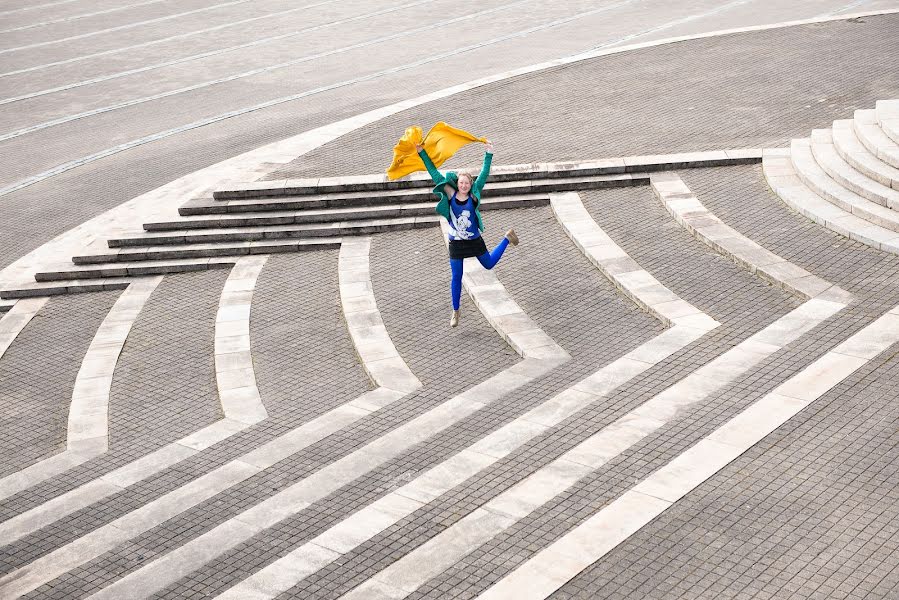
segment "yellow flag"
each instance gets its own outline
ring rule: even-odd
[[[441,121],[434,125],[422,141],[422,130],[418,125],[407,128],[403,136],[394,148],[394,156],[393,161],[387,171],[388,178],[392,180],[400,178],[413,172],[426,170],[424,165],[415,148],[416,143],[421,144],[436,167],[439,167],[456,153],[463,146],[473,142],[479,142],[486,143],[486,138],[475,136],[463,130],[451,126]]]

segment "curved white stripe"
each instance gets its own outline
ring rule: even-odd
[[[665,324],[699,328],[707,331],[720,326],[718,322],[702,311],[679,297],[642,268],[600,228],[583,205],[577,192],[550,195],[552,209],[566,233],[591,262],[629,298]]]
[[[100,326],[83,360],[73,388],[67,428],[67,447],[64,452],[52,456],[0,480],[0,501],[36,485],[106,452],[108,447],[108,406],[112,377],[121,350],[133,324],[145,303],[163,277],[135,280],[120,296]]]
[[[650,175],[651,186],[655,194],[675,220],[695,237],[713,249],[762,278],[774,283],[806,300],[814,297],[849,304],[853,299],[852,294],[769,251],[725,224],[703,205],[677,174],[670,173]]]
[[[624,0],[616,4],[607,6],[582,13],[474,44],[359,77],[331,84],[289,96],[278,98],[256,105],[239,109],[140,138],[57,166],[51,169],[0,189],[0,197],[67,171],[135,147],[238,116],[321,93],[359,83],[417,67],[460,54],[557,26],[639,0]]]
[[[87,38],[102,34],[129,29],[150,24],[157,23],[215,9],[227,7],[248,2],[252,0],[230,0],[232,1],[220,4],[201,8],[157,18],[86,33],[50,41],[36,43],[7,49],[0,49],[0,54],[5,54],[24,50],[39,47]]]
[[[404,424],[267,499],[90,596],[90,600],[115,600],[125,597],[134,599],[145,598],[268,528],[293,515],[373,469],[476,412],[491,402],[543,375],[567,360],[569,356],[550,339],[551,345],[533,353],[542,358],[528,358]],[[469,290],[473,297],[482,295],[505,296],[505,302],[514,302],[494,284],[489,290]],[[506,339],[515,334],[514,328],[506,331],[505,324],[494,325]],[[420,501],[404,499],[405,505],[420,506]],[[482,298],[478,306],[491,305],[490,299]],[[515,322],[529,319],[521,312]]]
[[[250,347],[249,324],[252,298],[258,276],[268,256],[250,256],[237,259],[223,288],[216,317],[214,341],[214,355],[218,395],[225,418],[203,428],[179,440],[5,521],[0,524],[0,546],[9,544],[76,511],[95,503],[145,479],[266,418],[267,414],[257,388]],[[107,344],[111,339],[114,343],[128,335],[120,322],[135,319],[147,298],[136,295],[136,283],[131,285],[108,318],[109,325],[107,333],[98,332],[93,345],[97,350],[85,357],[84,364],[98,370],[95,377],[111,376],[116,365],[102,360],[116,348]],[[73,398],[73,412],[96,414],[95,399],[87,396],[77,410]],[[93,381],[92,376],[85,379],[85,387]],[[150,282],[154,288],[159,283],[153,278]],[[153,290],[145,290],[147,296]]]
[[[6,99],[0,100],[0,105],[106,81],[212,56],[223,54],[237,50],[256,46],[339,25],[428,3],[435,0],[421,0],[411,3],[354,16],[309,27],[285,34],[271,37],[263,38],[246,43],[193,55],[91,79]],[[327,2],[322,2],[292,9],[273,14],[277,15],[312,8],[335,1],[331,0]],[[263,15],[249,20],[268,18],[275,15]],[[213,29],[223,28],[223,25]],[[0,73],[0,78],[6,75]],[[312,55],[317,58],[321,55]]]
[[[420,507],[488,468],[556,425],[598,401],[628,381],[700,338],[720,324],[708,317],[702,321],[694,320],[693,326],[679,325],[667,330],[557,395],[508,423],[400,487],[346,518],[316,537],[228,589],[217,600],[269,599],[275,597],[411,514]],[[578,215],[566,202],[568,194],[560,194],[562,202],[554,202],[553,206],[577,245],[585,254],[595,231],[582,225]],[[616,274],[606,265],[595,265],[614,282]],[[472,279],[483,280],[485,272],[476,270]],[[497,285],[491,279],[481,284],[490,289]],[[668,320],[655,312],[654,315],[667,324]],[[371,593],[371,586],[365,586],[365,593]],[[474,262],[465,269],[478,265]]]
[[[50,299],[45,297],[19,300],[9,311],[0,318],[0,359],[2,357],[19,334],[46,303]]]
[[[162,2],[168,0],[147,0],[140,3],[122,6],[95,12],[71,16],[49,21],[41,22],[0,31],[0,33],[7,33],[24,30],[61,23],[73,21],[95,16],[117,12],[128,9]]]
[[[466,20],[486,15],[524,2],[529,0],[516,0],[509,4],[449,19],[443,19],[434,24],[415,28],[380,37],[370,40],[310,55],[284,62],[254,69],[225,77],[207,81],[149,96],[130,100],[80,113],[63,117],[4,134],[0,134],[0,142],[32,133],[54,126],[132,106],[248,77],[331,56],[419,33],[448,26]],[[409,8],[434,1],[435,0],[419,0],[408,4],[332,23],[326,26],[346,23],[350,21]],[[325,26],[318,26],[310,29],[321,29]]]
[[[0,578],[0,594],[21,594],[57,577],[74,567],[165,521],[390,404],[421,387],[420,382],[402,360],[385,329],[376,329],[381,322],[368,273],[369,239],[351,239],[341,249],[339,267],[341,301],[346,311],[348,330],[365,369],[380,387],[321,415],[191,482],[39,559],[40,568],[35,571],[26,566],[18,574],[30,573],[23,578],[15,575]],[[0,525],[0,545],[8,544],[75,511],[116,493],[248,427],[250,423],[226,418],[193,434],[7,521]],[[216,325],[216,365],[226,367],[230,362],[225,355],[249,349],[249,313],[247,289],[261,265],[252,263],[252,259],[230,279],[234,282],[223,294]],[[264,409],[252,410],[259,395],[254,384],[230,389],[246,390],[233,398],[236,403],[249,396],[254,404],[239,406],[231,414],[256,422]],[[248,366],[227,377],[217,376],[220,387],[230,381],[249,384],[251,379]]]
[[[744,410],[685,452],[654,473],[571,531],[518,567],[477,597],[487,600],[543,600],[639,530],[688,493],[859,369],[880,353],[899,341],[899,307],[896,307],[842,343]]]
[[[239,257],[231,270],[222,292],[215,327],[214,350],[217,390],[225,419],[236,421],[250,425],[260,422],[268,417],[257,387],[251,352],[249,326],[253,295],[258,277],[263,268],[268,255]]]
[[[7,72],[0,73],[0,78],[82,61],[168,42],[213,32],[265,19],[279,16],[341,1],[342,0],[323,0],[323,1],[312,4],[231,22],[207,28],[127,46],[61,60]],[[268,42],[274,39],[280,39],[280,35],[273,38],[264,38],[245,44],[197,55],[198,58],[219,54],[241,48],[250,47]],[[160,65],[179,64],[177,60]]]

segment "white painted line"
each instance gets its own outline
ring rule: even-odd
[[[138,22],[131,23],[101,30],[98,30],[55,40],[35,43],[12,48],[0,49],[0,54],[5,54],[24,50],[39,47],[82,39],[102,34],[125,30],[150,24],[162,22],[178,18],[189,15],[249,2],[251,0],[232,0],[229,2],[213,5],[192,10]]]
[[[478,597],[485,600],[541,600],[548,597],[563,585],[662,513],[670,506],[841,382],[873,358],[899,341],[898,306],[854,335],[737,415],[724,425],[513,571]],[[837,351],[849,347],[866,349],[865,358],[850,357]]]
[[[316,3],[231,22],[212,27],[149,41],[138,44],[70,58],[7,72],[0,73],[0,78],[82,61],[160,44],[203,34],[210,33],[256,21],[301,11],[320,6],[334,3],[341,0],[326,0]],[[274,38],[264,38],[250,42],[244,45],[231,47],[195,56],[200,58],[226,52],[245,47],[250,47],[268,42],[274,39],[281,39],[279,35]],[[169,64],[178,64],[177,60]],[[167,66],[168,62],[158,66]]]
[[[763,278],[804,299],[818,298],[850,304],[853,299],[852,294],[833,284],[816,276],[795,264],[771,252],[725,224],[702,204],[678,175],[671,173],[650,175],[652,190],[675,220],[695,237],[716,251]]]
[[[167,0],[146,0],[146,1],[134,4],[126,5],[100,11],[80,14],[48,21],[40,22],[0,31],[0,33],[7,33],[51,25],[65,22],[69,22],[95,16],[102,15],[138,7],[162,2]]]
[[[569,388],[501,427],[472,445],[431,468],[416,478],[343,520],[308,542],[245,579],[218,596],[218,600],[270,599],[287,590],[318,570],[338,559],[369,539],[389,528],[421,507],[492,465],[571,416],[593,404],[631,379],[703,336],[709,329],[678,326],[664,332]],[[471,518],[471,527],[487,534],[508,526],[511,521],[508,517],[480,510]],[[473,535],[466,530],[465,535],[455,536],[448,543],[470,550],[468,543]],[[380,578],[366,585],[364,593],[376,598]],[[436,563],[429,559],[439,559],[446,554],[438,552],[430,554],[426,563],[431,571]],[[473,278],[477,280],[490,272],[482,272]],[[492,289],[495,284],[487,282]]]
[[[447,27],[463,21],[484,16],[522,3],[528,0],[517,0],[510,4],[504,5],[449,19],[443,19],[433,24],[414,28],[350,45],[337,48],[270,65],[164,92],[134,99],[54,119],[0,135],[0,142],[36,132],[51,127],[137,105],[265,73],[330,56],[335,55],[435,29]],[[322,26],[311,27],[303,31],[309,31],[405,9],[431,2],[435,0],[420,0],[408,4],[336,21]],[[0,101],[2,105],[19,97],[9,100]],[[148,66],[140,70],[151,70]],[[33,97],[42,93],[27,95]],[[301,32],[297,32],[289,35],[295,35]],[[63,88],[68,89],[76,85]]]
[[[108,448],[108,407],[112,376],[122,348],[133,324],[147,300],[158,285],[162,277],[135,280],[120,296],[98,329],[84,358],[74,384],[67,426],[67,446],[65,451],[41,461],[10,475],[0,479],[0,501],[36,485],[106,452]],[[33,303],[24,305],[23,311],[31,307],[39,307],[45,299],[39,299]],[[0,541],[2,541],[9,520],[0,525]],[[12,314],[23,301],[19,301]]]
[[[547,341],[536,348],[528,344],[518,344],[516,349],[525,359],[385,434],[216,527],[111,584],[93,595],[91,599],[145,598],[205,564],[258,533],[295,514],[416,445],[445,430],[494,401],[538,378],[569,359],[569,355],[533,324],[535,334],[541,334]],[[356,349],[363,360],[373,359],[365,365],[373,380],[380,382],[381,372],[370,373],[372,365],[402,359],[392,356],[392,341],[386,359],[378,358],[379,332],[370,334],[369,330],[382,327],[372,323],[376,315],[369,315],[368,302],[373,302],[367,260],[356,260],[369,254],[370,240],[345,240],[340,257],[343,264],[339,269],[342,306],[352,309],[345,315],[352,336],[354,329],[365,342]],[[75,551],[63,548],[52,554],[57,557],[44,562],[36,569],[37,561],[30,566],[31,572],[52,570],[51,579],[91,558],[96,549],[106,551],[123,540],[114,536],[107,546],[100,546],[94,541],[87,542]],[[487,292],[477,285],[468,291],[480,306],[490,306],[496,301],[514,304],[492,273],[486,272],[485,279],[493,278],[494,284],[489,287],[494,297],[488,300],[477,297]],[[495,320],[494,327],[506,339],[517,331],[504,329],[505,321]],[[416,506],[417,502],[404,498],[396,501],[403,507]],[[333,555],[329,549],[316,549],[316,555]],[[518,320],[533,323],[524,313],[519,313]],[[262,466],[259,462],[241,458],[241,462]],[[104,534],[95,532],[87,535],[103,539]],[[407,385],[407,376],[402,376],[399,385]],[[395,506],[389,512],[397,514],[403,511]],[[354,407],[363,408],[366,403],[353,403]],[[24,580],[33,578],[22,571]],[[394,378],[396,369],[388,374]],[[21,586],[15,580],[10,585]],[[395,385],[390,379],[386,385]],[[4,589],[0,579],[0,592]]]
[[[631,300],[667,325],[677,325],[709,331],[720,324],[701,310],[683,300],[644,270],[600,228],[584,206],[577,192],[550,195],[552,209],[567,235],[594,265]]]

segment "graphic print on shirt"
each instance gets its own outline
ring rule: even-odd
[[[473,233],[470,231],[472,223],[470,219],[471,214],[469,210],[464,210],[457,216],[451,212],[453,231],[456,240],[467,240],[473,238]]]

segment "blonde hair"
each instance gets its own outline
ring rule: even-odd
[[[458,171],[457,174],[457,180],[462,178],[463,177],[467,177],[472,185],[474,182],[474,178],[470,172],[466,171]]]

